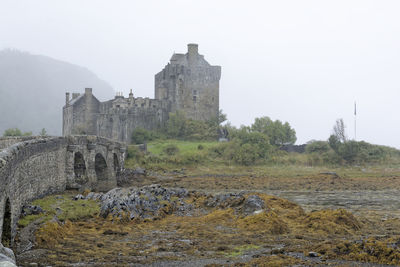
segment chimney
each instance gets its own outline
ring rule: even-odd
[[[190,65],[194,63],[197,59],[198,55],[198,45],[196,44],[190,43],[192,44],[188,44],[188,62]]]
[[[73,100],[79,97],[80,95],[80,93],[72,93],[72,100]]]
[[[129,97],[131,101],[132,99],[133,101],[133,96],[132,89],[130,89]]]
[[[197,44],[192,43],[188,44],[188,54],[191,55],[198,55],[198,44]]]
[[[70,93],[68,92],[66,92],[66,106],[69,106],[70,98]]]
[[[85,94],[87,95],[91,95],[92,93],[92,88],[85,88]]]

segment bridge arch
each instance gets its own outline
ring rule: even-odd
[[[103,181],[108,179],[108,174],[107,170],[108,170],[106,159],[104,157],[101,153],[97,153],[95,156],[95,170],[98,182],[99,181]]]
[[[117,154],[115,153],[113,153],[113,157],[114,169],[115,175],[118,177],[121,173],[121,167],[119,159]]]
[[[2,229],[1,242],[4,246],[8,247],[11,246],[12,234],[11,212],[11,204],[9,198],[7,197],[4,204],[4,208],[2,224]]]
[[[81,185],[86,184],[88,181],[87,173],[86,168],[87,170],[85,160],[83,154],[80,152],[75,152],[74,155],[74,168],[75,182],[76,182]]]

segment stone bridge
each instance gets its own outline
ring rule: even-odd
[[[67,189],[106,191],[116,186],[117,182],[116,178],[123,167],[126,151],[125,145],[108,139],[95,136],[68,136],[66,137],[46,137],[0,138],[0,231],[1,243],[6,246],[10,246],[15,236],[17,223],[24,205],[33,200],[49,194],[61,192]]]

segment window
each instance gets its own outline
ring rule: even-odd
[[[196,102],[197,100],[197,90],[193,90],[193,101]]]

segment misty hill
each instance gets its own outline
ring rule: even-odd
[[[89,87],[93,88],[95,94],[101,101],[113,97],[114,92],[111,86],[97,77],[94,73],[85,68],[65,62],[53,59],[49,57],[31,54],[14,50],[4,50],[0,52],[0,135],[2,135],[5,129],[17,127],[24,131],[33,131],[33,134],[37,134],[42,128],[46,129],[48,134],[55,135],[61,135],[62,129],[62,108],[65,103],[65,91],[83,93],[85,87]]]

